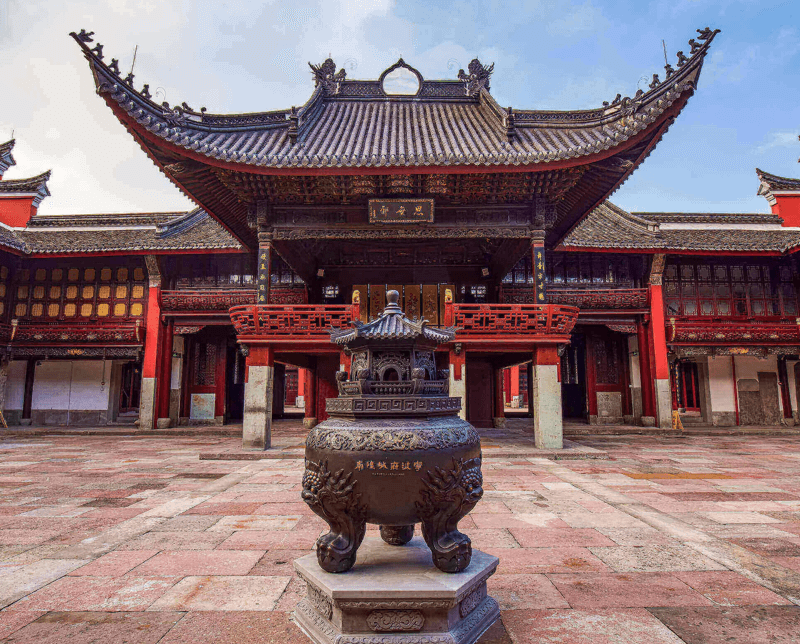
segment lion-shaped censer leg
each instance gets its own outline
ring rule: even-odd
[[[329,472],[326,462],[316,463],[307,459],[303,482],[302,498],[308,504],[312,511],[328,523],[331,531],[318,539],[316,545],[318,562],[321,568],[327,572],[336,573],[346,572],[354,565],[358,549],[365,535],[366,525],[365,519],[366,509],[360,503],[360,494],[355,490],[356,482],[351,480],[352,473],[344,474],[344,470]]]
[[[401,546],[406,544],[413,538],[415,526],[412,523],[411,525],[397,526],[390,526],[380,525],[380,534],[383,541],[390,545]]]
[[[425,488],[421,493],[422,499],[417,504],[418,513],[422,521],[422,534],[431,552],[434,565],[444,572],[453,573],[463,571],[470,563],[472,551],[470,538],[456,530],[458,522],[473,509],[484,493],[482,487],[481,461],[480,457],[466,460],[454,459],[452,469],[446,470],[437,467],[435,472],[428,472]]]

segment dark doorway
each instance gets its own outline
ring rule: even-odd
[[[244,392],[245,358],[241,353],[238,346],[232,345],[227,347],[227,363],[228,367],[226,375],[226,402],[227,406],[226,415],[226,422],[240,422],[243,420],[244,404]]]
[[[125,413],[133,411],[138,411],[140,406],[141,378],[141,365],[133,362],[123,364],[122,373],[119,406],[119,413]]]
[[[585,336],[575,333],[561,358],[562,400],[563,415],[565,419],[576,420],[586,420],[588,415],[586,405],[586,365]]]
[[[468,421],[476,427],[489,428],[493,427],[493,399],[494,393],[493,380],[494,370],[490,362],[485,359],[466,359],[466,382],[467,416]]]
[[[682,406],[688,412],[700,412],[700,404],[697,363],[691,362],[682,362],[680,365],[680,389]]]
[[[286,371],[285,375],[286,381],[286,386],[285,403],[286,407],[296,407],[296,405],[298,394],[298,369],[290,367]]]

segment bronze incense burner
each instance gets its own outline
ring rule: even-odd
[[[367,323],[352,322],[353,328],[331,332],[331,340],[351,353],[350,373],[337,372],[339,397],[326,400],[326,410],[330,417],[310,431],[306,441],[302,499],[329,525],[331,532],[319,538],[316,545],[318,563],[326,572],[345,572],[353,566],[368,523],[380,525],[380,535],[386,543],[401,546],[412,540],[416,523],[422,523],[422,533],[437,568],[445,572],[460,572],[469,565],[472,552],[470,539],[456,529],[459,521],[473,509],[483,494],[480,437],[472,425],[458,417],[460,399],[449,396],[449,370],[436,370],[435,346],[452,341],[455,331],[451,329],[428,328],[426,320],[408,320],[398,305],[398,291],[387,292],[388,305],[380,317]]]

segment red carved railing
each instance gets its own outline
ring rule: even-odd
[[[20,321],[19,325],[10,325],[10,340],[14,343],[75,343],[124,344],[141,343],[144,335],[143,325],[137,322],[108,324],[95,323],[89,324],[67,324],[63,323],[55,324],[32,324]]]
[[[511,339],[517,336],[542,336],[565,335],[571,333],[579,314],[579,308],[549,304],[544,305],[530,304],[461,304],[447,303],[445,307],[445,325],[455,325],[458,329],[456,339],[478,336],[498,336],[503,335]]]
[[[272,338],[286,339],[291,338],[307,339],[312,338],[323,338],[327,340],[331,329],[349,326],[351,320],[358,319],[359,310],[357,305],[254,305],[250,306],[237,306],[230,309],[231,320],[240,339],[245,336],[267,339]]]
[[[161,294],[161,302],[162,310],[166,312],[209,311],[227,312],[231,307],[256,303],[256,289],[186,289],[184,290],[164,290]]]
[[[741,343],[749,344],[754,343],[778,344],[783,343],[800,344],[800,324],[787,322],[760,322],[724,321],[716,320],[712,321],[684,320],[670,318],[667,322],[666,336],[668,342]]]
[[[562,305],[575,306],[581,309],[606,310],[631,309],[646,309],[648,305],[648,290],[644,288],[604,289],[580,289],[550,288],[547,292],[548,303]],[[532,288],[524,289],[503,289],[503,302],[510,304],[534,304],[534,294]]]

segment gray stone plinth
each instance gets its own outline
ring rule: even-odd
[[[296,623],[316,644],[473,644],[500,616],[498,603],[487,595],[486,580],[497,570],[498,558],[473,549],[471,563],[464,572],[451,574],[441,572],[433,566],[429,549],[420,537],[416,537],[404,546],[390,546],[376,537],[369,537],[361,544],[355,566],[348,573],[334,574],[325,572],[318,565],[315,554],[307,555],[294,561],[295,571],[308,584],[308,594],[298,605],[294,615]]]

